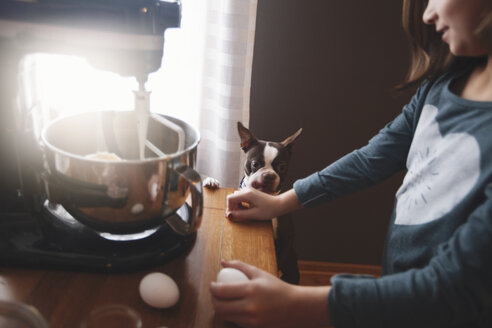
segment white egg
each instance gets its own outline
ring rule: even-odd
[[[153,307],[158,308],[166,308],[171,307],[177,303],[179,298],[179,290],[177,285],[173,279],[167,275],[159,272],[155,272],[147,275],[141,280],[139,287],[140,295],[144,302]]]
[[[217,278],[217,282],[224,283],[237,283],[242,282],[249,281],[249,279],[242,271],[232,268],[224,268],[218,273]]]

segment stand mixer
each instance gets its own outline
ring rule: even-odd
[[[161,65],[165,29],[180,25],[180,3],[175,1],[143,0],[44,0],[31,1],[7,0],[0,2],[0,154],[0,265],[107,271],[123,271],[137,269],[161,263],[185,251],[192,244],[202,217],[202,189],[200,175],[193,169],[199,137],[198,133],[186,123],[171,117],[151,113],[149,109],[149,93],[144,87],[148,74],[157,70]],[[134,76],[140,84],[135,93],[135,111],[85,113],[70,117],[51,117],[49,113],[39,113],[40,109],[24,108],[18,98],[17,76],[20,62],[25,55],[35,52],[83,55],[95,67],[115,72],[123,76]],[[88,154],[100,152],[118,153],[120,161],[88,158]],[[47,123],[40,134],[37,119],[41,115]],[[186,202],[191,193],[191,206]]]

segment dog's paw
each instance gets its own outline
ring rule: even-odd
[[[214,190],[219,188],[220,186],[220,182],[216,179],[208,177],[203,180],[203,186],[209,189]]]

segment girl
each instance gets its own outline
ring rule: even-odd
[[[312,206],[344,196],[374,184],[403,169],[408,171],[396,195],[396,202],[386,241],[381,279],[339,274],[332,279],[332,287],[307,287],[290,285],[256,268],[240,262],[223,262],[224,266],[236,268],[246,273],[251,281],[238,284],[210,284],[215,312],[225,319],[246,327],[304,327],[320,325],[333,325],[337,327],[492,327],[492,19],[492,0],[404,0],[403,23],[412,44],[412,62],[405,86],[420,85],[419,89],[400,115],[388,125],[364,147],[349,154],[321,171],[296,182],[292,190],[277,196],[271,196],[252,189],[243,190],[229,197],[227,216],[233,220],[257,219],[264,220],[296,210],[304,206]],[[241,202],[250,203],[249,209],[241,207]]]

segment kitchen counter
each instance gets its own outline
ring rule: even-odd
[[[271,222],[256,222],[234,223],[224,218],[224,212],[226,197],[233,189],[221,188],[215,191],[204,189],[204,210],[202,224],[198,231],[196,239],[190,249],[165,263],[149,269],[128,273],[94,273],[53,270],[38,270],[11,268],[0,265],[0,300],[12,300],[24,302],[37,308],[49,323],[51,328],[77,327],[92,310],[108,304],[122,304],[130,307],[141,316],[144,328],[169,327],[232,327],[232,325],[215,318],[209,290],[210,282],[215,279],[220,268],[220,259],[239,259],[278,276]],[[167,274],[176,281],[181,293],[178,304],[168,309],[157,309],[149,307],[140,298],[138,288],[141,279],[150,272],[161,272]]]

